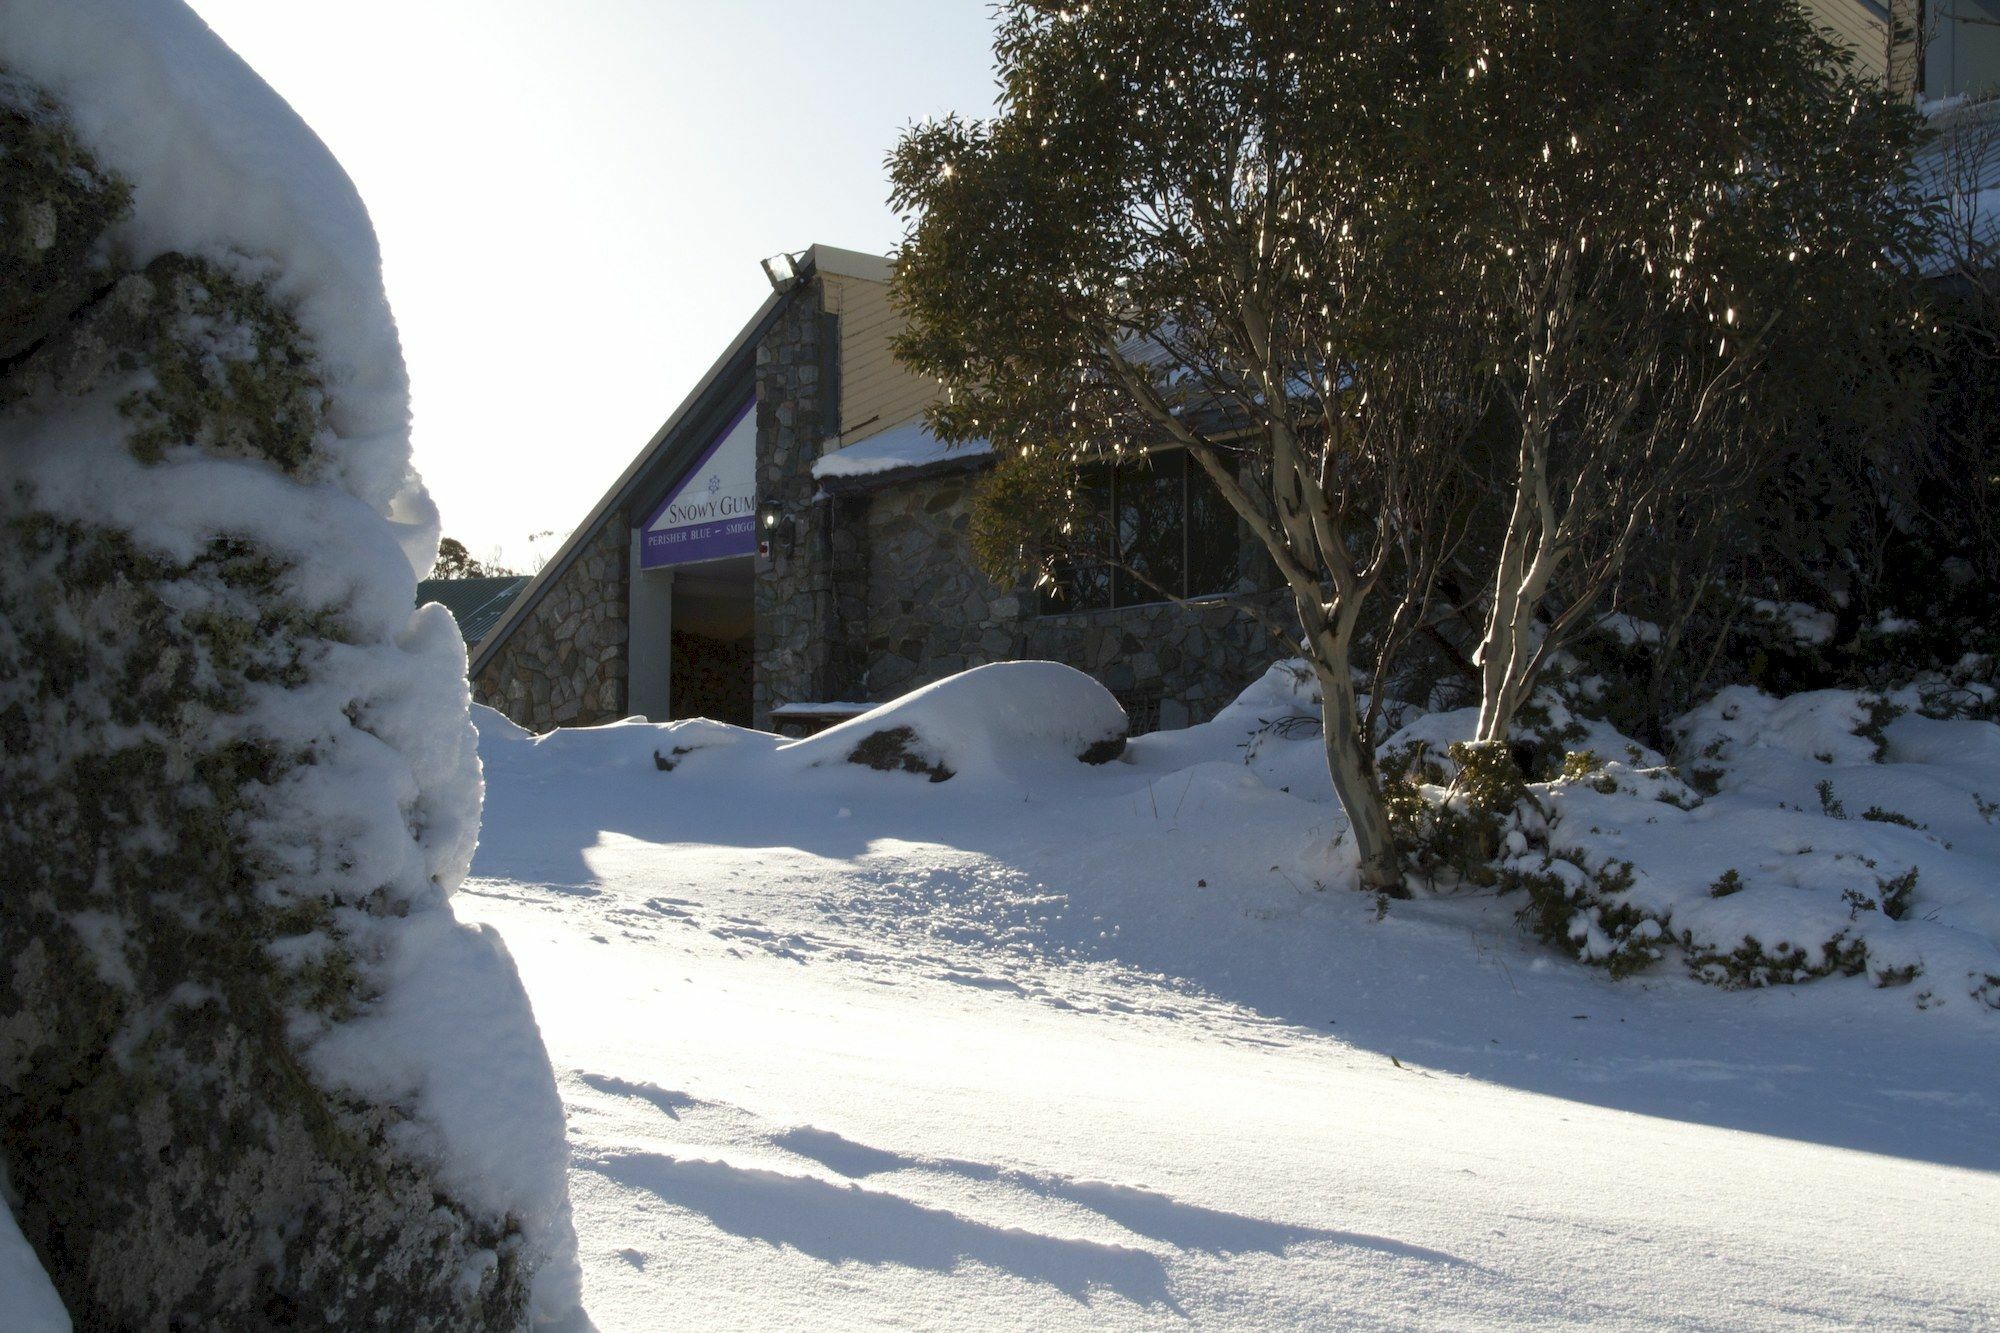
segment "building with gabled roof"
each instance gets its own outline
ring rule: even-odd
[[[890,263],[876,256],[821,245],[765,263],[775,289],[549,562],[475,646],[470,665],[475,697],[535,730],[642,715],[655,720],[701,715],[766,728],[805,730],[977,664],[1027,658],[1062,661],[1093,674],[1122,698],[1138,729],[1205,719],[1291,647],[1221,595],[1264,599],[1282,621],[1290,614],[1259,547],[1177,450],[1105,470],[1095,479],[1113,542],[1158,577],[1145,585],[1107,566],[1081,572],[1055,597],[1021,584],[996,585],[975,566],[968,541],[971,501],[992,460],[984,444],[944,445],[921,421],[939,388],[901,366],[890,347],[903,322],[889,300]]]

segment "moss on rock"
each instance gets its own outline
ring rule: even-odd
[[[95,251],[105,231],[130,211],[130,189],[113,177],[73,135],[55,103],[45,94],[0,69],[0,199],[0,363],[17,357],[45,336],[104,280],[105,269]]]

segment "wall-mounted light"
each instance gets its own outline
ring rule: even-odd
[[[757,514],[758,549],[761,556],[767,557],[771,555],[775,540],[782,534],[789,545],[790,523],[781,504],[774,500],[765,500],[758,505]]]
[[[775,292],[784,293],[798,282],[796,263],[792,254],[781,253],[761,261],[761,265]]]

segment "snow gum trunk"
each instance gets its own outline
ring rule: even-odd
[[[1487,621],[1476,658],[1481,677],[1482,697],[1476,739],[1481,744],[1505,744],[1515,716],[1532,683],[1537,664],[1536,619],[1559,560],[1546,465],[1546,450],[1530,426],[1524,433],[1512,511],[1495,563]]]
[[[1332,785],[1348,817],[1359,856],[1359,875],[1361,888],[1397,897],[1406,896],[1400,858],[1382,796],[1372,753],[1364,744],[1357,695],[1344,661],[1331,665],[1315,657],[1314,666],[1322,697],[1324,743]]]

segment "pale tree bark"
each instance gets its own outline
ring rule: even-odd
[[[1356,694],[1348,654],[1329,637],[1309,654],[1322,695],[1323,741],[1333,787],[1349,820],[1359,860],[1361,887],[1395,896],[1404,896],[1401,860],[1381,793],[1379,776]]]
[[[1320,488],[1305,485],[1297,442],[1288,429],[1275,429],[1272,452],[1278,473],[1290,478],[1293,500],[1268,507],[1246,488],[1212,441],[1195,432],[1172,409],[1142,368],[1116,355],[1110,363],[1144,413],[1175,443],[1185,448],[1242,521],[1257,535],[1290,590],[1303,632],[1301,645],[1313,669],[1322,695],[1323,737],[1331,783],[1351,826],[1357,852],[1360,887],[1394,896],[1405,896],[1401,862],[1382,797],[1369,733],[1353,682],[1352,651],[1355,625],[1373,580],[1358,578],[1343,543],[1319,549],[1304,497]],[[1322,572],[1300,558],[1303,551],[1313,551],[1333,567],[1322,582]]]
[[[1300,643],[1320,687],[1329,778],[1352,828],[1361,888],[1398,897],[1408,892],[1375,761],[1386,689],[1401,646],[1423,629],[1435,579],[1455,547],[1454,487],[1439,480],[1440,469],[1455,475],[1460,434],[1434,414],[1404,412],[1410,403],[1451,404],[1462,413],[1474,396],[1446,388],[1456,364],[1440,351],[1416,373],[1374,369],[1369,392],[1349,391],[1376,411],[1326,412],[1321,404],[1342,395],[1328,391],[1303,412],[1297,407],[1296,366],[1314,363],[1311,354],[1286,349],[1246,263],[1230,296],[1230,328],[1241,341],[1219,355],[1209,346],[1180,346],[1177,365],[1201,367],[1216,359],[1241,370],[1196,374],[1177,400],[1146,367],[1113,351],[1105,365],[1159,440],[1183,447],[1262,545],[1292,597],[1302,634]],[[1239,405],[1236,437],[1221,441],[1191,424],[1183,408],[1191,395],[1209,403],[1233,398]],[[1372,684],[1365,707],[1356,684],[1358,639],[1365,611],[1378,604],[1383,612],[1367,655]],[[1248,457],[1253,478],[1247,485],[1235,463]],[[1118,346],[1117,329],[1106,327],[1105,345]]]
[[[1691,345],[1681,310],[1646,308],[1639,266],[1591,259],[1585,237],[1560,239],[1517,285],[1510,315],[1517,328],[1530,329],[1515,378],[1504,393],[1518,428],[1518,450],[1508,479],[1509,516],[1494,553],[1484,626],[1476,657],[1483,697],[1476,738],[1480,744],[1504,743],[1552,657],[1592,623],[1635,543],[1644,538],[1668,498],[1707,495],[1721,503],[1757,465],[1760,441],[1733,411],[1743,384],[1759,371],[1775,314],[1756,330],[1738,330],[1733,311],[1720,312],[1713,345]]]

